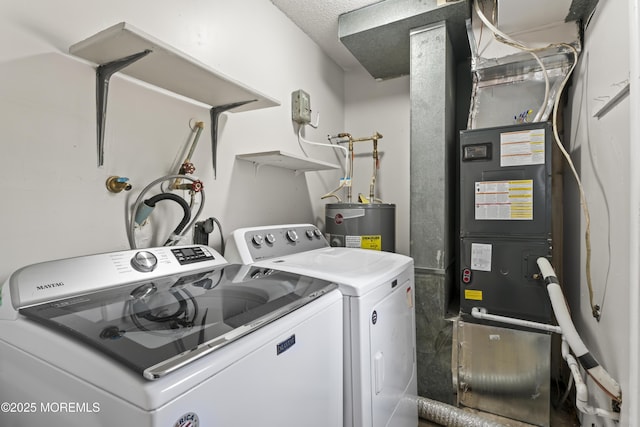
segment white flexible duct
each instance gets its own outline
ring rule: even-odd
[[[470,388],[473,392],[483,394],[488,394],[493,397],[502,396],[523,396],[529,398],[540,393],[541,379],[543,378],[538,371],[534,370],[516,373],[503,373],[489,372],[481,370],[476,371],[470,370],[466,370],[458,373],[458,382],[463,389]]]
[[[580,363],[587,372],[602,389],[614,399],[621,402],[621,392],[619,384],[602,368],[594,357],[589,352],[576,330],[571,318],[565,299],[554,271],[548,260],[543,257],[537,258],[537,263],[544,277],[556,319],[568,344]]]
[[[417,397],[418,413],[421,418],[444,426],[453,427],[506,427],[503,424],[488,420],[474,413],[468,412],[456,407],[440,402],[421,397]]]

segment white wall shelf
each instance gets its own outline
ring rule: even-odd
[[[239,112],[278,106],[279,102],[220,73],[195,59],[145,33],[125,22],[121,22],[71,46],[69,50],[71,54],[98,64],[97,73],[98,167],[103,165],[104,131],[109,80],[112,74],[120,71],[124,74],[175,93],[211,106],[213,157],[214,173],[216,168],[217,122],[219,114],[226,111]]]
[[[235,157],[238,159],[252,162],[258,168],[265,165],[270,166],[293,170],[297,173],[325,170],[339,169],[340,166],[326,162],[312,159],[284,152],[277,150],[273,151],[261,152],[254,153],[240,154]]]

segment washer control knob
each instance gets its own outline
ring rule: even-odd
[[[274,234],[270,233],[268,233],[265,237],[266,242],[271,245],[275,243],[276,239]]]
[[[312,230],[306,230],[306,232],[305,233],[308,238],[311,239],[314,237],[314,231]]]
[[[155,255],[148,251],[141,251],[137,252],[131,260],[131,264],[134,269],[140,272],[150,272],[154,270],[157,266],[158,261]]]
[[[256,234],[257,235],[253,235],[252,240],[253,243],[257,246],[261,246],[264,241],[264,239],[262,235]]]
[[[314,235],[317,237],[321,237],[322,235],[321,231],[320,230],[316,228],[315,230],[314,228]]]
[[[298,240],[298,236],[295,230],[291,229],[292,230],[288,230],[286,234],[287,239],[291,242],[295,242]]]

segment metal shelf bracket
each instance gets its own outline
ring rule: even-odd
[[[212,121],[211,132],[212,156],[213,177],[216,179],[217,173],[217,150],[218,128],[218,122],[220,114],[224,112],[241,106],[255,101],[257,100],[251,100],[247,101],[243,101],[217,106],[210,109],[211,123]]]
[[[149,54],[153,51],[149,49],[143,51],[123,58],[99,65],[96,71],[96,97],[97,105],[96,109],[97,115],[97,136],[98,166],[103,166],[104,162],[104,142],[106,118],[109,82],[112,75]]]

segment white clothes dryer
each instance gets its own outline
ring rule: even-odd
[[[230,265],[210,247],[195,245],[108,253],[35,264],[16,271],[3,286],[0,315],[0,425],[13,427],[112,426],[166,427],[339,426],[343,420],[342,321],[342,296],[336,285],[321,279],[243,265]]]
[[[416,398],[417,394],[414,271],[412,258],[399,254],[354,248],[330,247],[320,230],[310,224],[292,224],[237,229],[228,241],[224,257],[233,262],[246,264],[266,269],[276,269],[323,279],[337,284],[343,296],[344,322],[344,427],[416,427],[418,423]]]

